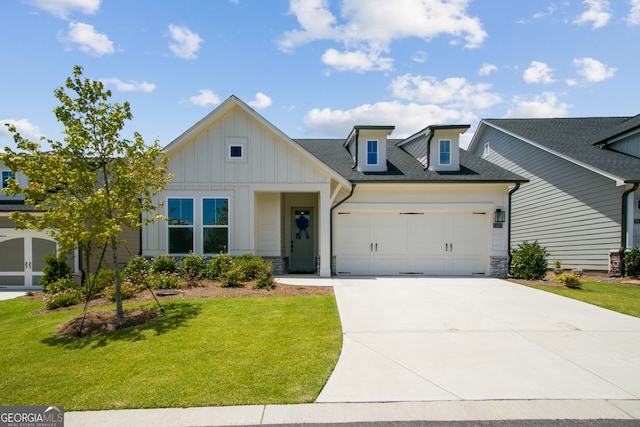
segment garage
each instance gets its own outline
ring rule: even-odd
[[[487,266],[487,214],[483,211],[455,211],[451,212],[413,211],[378,212],[338,211],[336,217],[336,274],[341,275],[400,275],[405,274],[428,275],[485,275]]]

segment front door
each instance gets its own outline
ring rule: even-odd
[[[313,209],[308,207],[293,207],[291,211],[291,230],[290,259],[289,271],[296,273],[314,273],[316,269],[315,263],[314,250],[316,219],[314,218]]]
[[[0,235],[0,287],[30,287],[39,285],[39,281],[43,274],[42,271],[45,265],[44,258],[47,254],[56,252],[56,242],[47,237],[20,233],[5,232]]]

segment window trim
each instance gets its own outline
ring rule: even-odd
[[[200,242],[200,247],[202,255],[216,255],[217,253],[204,252],[204,248],[205,241],[204,234],[204,230],[208,228],[227,229],[227,242],[226,253],[230,253],[230,230],[231,216],[228,211],[227,224],[225,225],[216,225],[204,224],[204,206],[205,200],[227,200],[227,206],[230,211],[230,197],[226,196],[220,197],[202,197],[200,203],[201,213],[199,222],[200,226],[201,235]]]
[[[380,153],[379,144],[379,140],[375,139],[367,139],[366,142],[366,157],[365,162],[367,166],[378,166],[380,162],[379,163]],[[369,148],[369,143],[375,143],[375,151],[370,151]],[[370,162],[369,159],[370,154],[375,154],[375,163]]]
[[[166,200],[167,229],[166,238],[166,253],[169,255],[186,255],[190,252],[176,252],[174,253],[170,252],[170,232],[169,232],[171,228],[180,229],[180,228],[185,229],[191,228],[192,232],[192,247],[189,251],[193,252],[196,246],[196,230],[197,214],[195,210],[195,197],[181,197],[167,197]],[[169,203],[170,200],[191,200],[193,213],[192,224],[188,225],[178,225],[170,224]]]
[[[226,137],[225,140],[225,157],[226,161],[231,162],[247,162],[247,151],[246,153],[247,145],[247,138]],[[240,148],[241,152],[241,156],[232,156],[232,150],[235,148]]]
[[[451,139],[440,139],[438,146],[438,164],[444,166],[450,166],[452,163],[452,155],[451,151],[452,143]],[[443,154],[448,154],[448,162],[443,162]],[[443,150],[443,143],[447,143],[446,147],[447,151]]]

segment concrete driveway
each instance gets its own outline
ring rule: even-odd
[[[317,402],[377,402],[455,400],[566,399],[640,399],[640,319],[497,279],[481,278],[391,278],[334,278],[333,282],[344,333],[343,350],[335,370],[318,398]]]

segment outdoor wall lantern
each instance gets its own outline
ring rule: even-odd
[[[497,223],[504,223],[505,221],[506,216],[506,212],[499,208],[497,209],[496,210],[494,216],[494,222]]]

